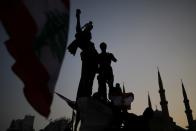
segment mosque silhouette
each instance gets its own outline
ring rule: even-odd
[[[159,86],[160,102],[161,110],[159,110],[156,108],[157,109],[153,111],[153,115],[152,119],[151,119],[149,124],[150,128],[151,131],[186,131],[184,130],[192,131],[196,131],[196,120],[194,120],[192,115],[192,111],[190,107],[189,101],[184,85],[182,81],[182,91],[184,100],[183,100],[185,108],[185,111],[188,123],[187,129],[185,129],[177,125],[176,124],[173,120],[173,118],[169,115],[168,102],[165,95],[165,89],[163,88],[163,84],[162,79],[158,68],[158,80]],[[149,94],[148,95],[148,107],[151,108],[152,108],[151,102]]]

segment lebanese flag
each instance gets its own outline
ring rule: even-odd
[[[15,62],[12,69],[17,76],[21,79],[24,84],[24,94],[27,100],[33,108],[43,116],[48,117],[50,113],[50,107],[52,102],[54,89],[59,73],[62,62],[64,57],[67,41],[68,34],[69,12],[69,0],[0,0],[0,20],[6,31],[9,36],[9,40],[5,42],[8,51],[15,60]]]

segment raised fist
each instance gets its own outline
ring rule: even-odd
[[[76,11],[76,17],[79,17],[81,13],[81,11],[82,10],[78,9]]]

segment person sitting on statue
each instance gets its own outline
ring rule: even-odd
[[[99,88],[98,86],[98,91],[101,97],[106,100],[107,98],[106,83],[108,84],[109,88],[110,91],[112,87],[113,89],[113,84],[114,78],[113,71],[111,65],[111,61],[116,62],[117,60],[112,53],[106,52],[107,47],[106,43],[102,42],[100,45],[101,52],[98,56],[98,74],[99,74],[97,78],[98,80]]]

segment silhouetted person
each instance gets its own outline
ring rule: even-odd
[[[106,52],[107,48],[107,47],[106,43],[102,42],[100,45],[101,52],[98,56],[99,69],[98,70],[99,75],[98,76],[98,82],[99,86],[98,91],[103,98],[106,99],[107,99],[106,82],[111,90],[112,87],[113,89],[113,83],[114,79],[113,72],[111,65],[111,61],[116,62],[117,60],[112,53]]]

